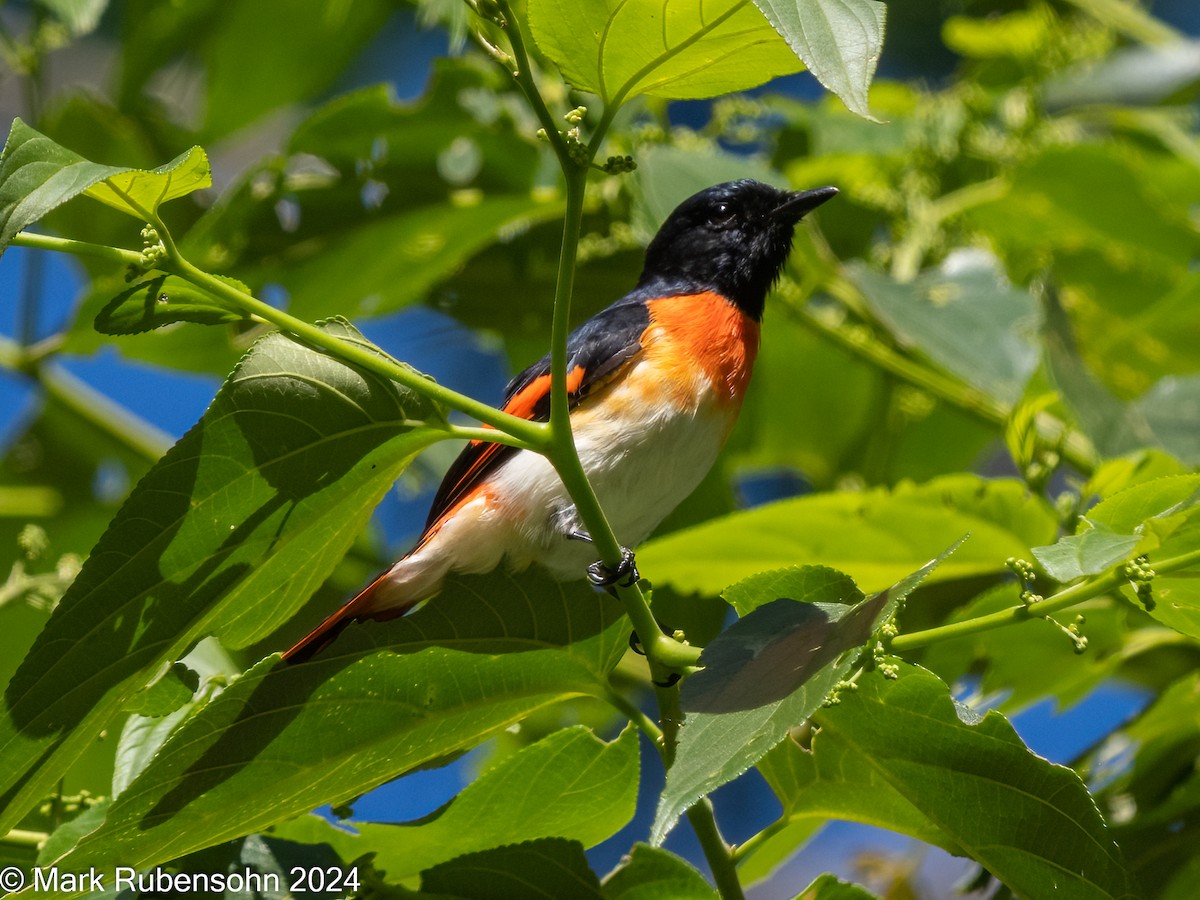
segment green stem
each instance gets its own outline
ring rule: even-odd
[[[136,252],[114,247],[30,232],[22,232],[11,238],[11,245],[69,253],[75,255],[105,259],[121,265],[141,266],[142,262],[142,255]]]
[[[898,654],[942,641],[958,638],[1043,617],[1110,592],[1128,580],[1121,564],[1102,574],[1066,587],[1043,600],[1029,605],[1019,605],[978,617],[925,630],[896,636],[889,644],[889,650]],[[1153,561],[1154,570],[1159,576],[1200,563],[1200,548],[1174,557]]]
[[[686,815],[696,834],[710,867],[719,893],[723,900],[744,900],[744,894],[738,875],[731,848],[725,841],[719,831],[713,812],[712,804],[708,798],[704,798],[688,809]]]
[[[979,204],[1002,198],[1010,189],[1009,183],[1003,179],[995,178],[987,181],[971,184],[930,201],[920,201],[910,211],[910,231],[897,245],[893,254],[891,270],[892,277],[897,281],[908,282],[917,276],[926,253],[938,234],[944,222]]]
[[[517,68],[512,74],[523,94],[526,98],[543,128],[564,172],[568,171],[573,165],[564,137],[560,134],[558,124],[537,88],[522,32],[507,0],[498,0],[497,4],[503,18],[503,28],[510,41]]]
[[[760,847],[776,835],[784,830],[792,824],[791,818],[785,815],[748,839],[743,843],[732,848],[730,854],[735,864],[750,856]]]
[[[185,259],[173,245],[167,242],[165,229],[155,223],[164,240],[168,257],[159,267],[180,277],[252,315],[259,317],[309,345],[324,350],[339,359],[402,385],[439,403],[462,412],[511,436],[531,448],[544,448],[549,441],[545,425],[513,416],[438,384],[410,367],[404,366],[367,349],[342,340],[315,326],[296,318],[261,301],[214,276],[202,271]]]
[[[580,462],[571,427],[567,377],[567,346],[570,327],[570,312],[588,169],[572,159],[534,80],[521,31],[506,0],[498,0],[517,66],[514,78],[546,130],[563,171],[566,187],[566,208],[555,290],[551,338],[551,396],[549,434],[544,450],[566,488],[601,560],[611,567],[621,562],[622,549]],[[700,651],[663,635],[638,584],[617,590],[653,668],[676,670],[696,664]],[[612,119],[612,107],[607,107],[588,145],[589,159],[594,157]]]
[[[40,849],[50,837],[47,833],[16,829],[12,829],[0,839],[0,843],[18,847]]]

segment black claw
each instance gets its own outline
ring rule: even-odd
[[[681,677],[680,673],[673,672],[670,673],[665,681],[658,681],[656,680],[652,682],[655,686],[666,688],[672,687],[680,681]]]
[[[642,656],[646,655],[644,648],[642,646],[640,638],[637,631],[635,630],[630,633],[629,642],[630,649],[635,653]]]
[[[633,551],[625,547],[621,548],[622,558],[620,563],[612,568],[605,565],[602,561],[598,561],[588,566],[587,572],[589,581],[597,587],[610,588],[614,585],[620,587],[631,587],[641,579],[635,563],[635,556]]]

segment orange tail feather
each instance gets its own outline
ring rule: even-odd
[[[289,663],[299,663],[307,661],[330,645],[344,629],[354,622],[368,619],[385,620],[401,616],[420,601],[416,600],[400,605],[392,605],[385,609],[374,611],[370,608],[376,592],[385,584],[389,569],[375,579],[372,583],[330,615],[308,634],[282,654],[283,660]]]

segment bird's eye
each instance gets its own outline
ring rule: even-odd
[[[708,223],[710,227],[717,229],[724,229],[729,227],[734,223],[735,215],[733,208],[731,204],[722,202],[715,205],[709,217]]]

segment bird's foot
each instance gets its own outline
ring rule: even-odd
[[[640,574],[636,566],[634,552],[627,548],[621,547],[621,561],[614,567],[609,567],[602,561],[597,561],[588,566],[587,571],[588,580],[595,586],[611,590],[614,586],[619,587],[631,587],[640,580]]]

